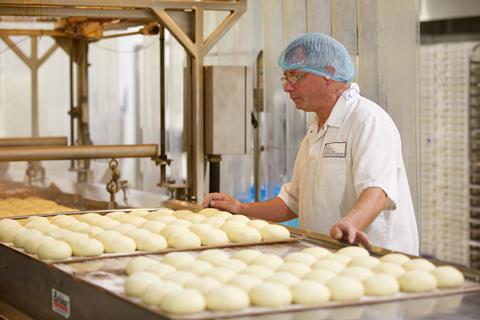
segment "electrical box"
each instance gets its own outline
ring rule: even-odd
[[[205,90],[204,94],[205,104],[205,153],[221,155],[224,154],[245,154],[249,152],[250,112],[253,101],[252,81],[249,76],[251,71],[248,67],[242,66],[206,66],[204,70],[204,86]]]

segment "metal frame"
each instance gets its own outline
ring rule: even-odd
[[[101,18],[139,19],[146,23],[156,21],[160,23],[170,31],[186,50],[191,60],[191,84],[185,86],[191,88],[191,111],[184,114],[191,119],[187,134],[188,158],[188,183],[190,200],[199,200],[203,198],[205,173],[203,94],[203,59],[208,52],[242,15],[246,10],[246,0],[212,0],[208,1],[174,0],[169,1],[157,0],[139,0],[135,1],[123,0],[18,0],[0,0],[0,15],[9,16],[77,17]],[[230,13],[208,37],[204,39],[203,19],[205,10],[226,11]],[[88,145],[88,121],[84,130],[80,135],[86,141],[79,141]],[[185,25],[179,24],[178,18],[188,19],[191,30],[185,30]],[[84,99],[88,97],[86,77],[77,82],[84,85]],[[88,100],[80,105],[84,110],[88,110]],[[79,70],[86,71],[87,63],[83,64]],[[89,112],[82,112],[83,118]],[[83,166],[88,169],[88,163]]]

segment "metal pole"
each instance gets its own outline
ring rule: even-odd
[[[30,66],[32,79],[31,77],[31,105],[32,111],[31,109],[32,114],[31,119],[31,133],[33,137],[37,137],[39,135],[38,124],[38,66],[37,62],[38,62],[37,58],[38,52],[38,40],[37,36],[31,36],[31,55],[30,59],[31,63]]]
[[[152,158],[155,162],[158,150],[158,146],[154,144],[146,144],[142,145],[123,145],[69,146],[32,147],[5,148],[0,151],[0,161],[29,161],[52,160],[87,159],[123,158]]]
[[[160,75],[160,161],[161,159],[160,168],[160,185],[166,184],[166,168],[167,164],[166,159],[167,157],[165,153],[166,152],[165,147],[166,143],[165,134],[166,129],[165,126],[165,91],[166,87],[165,82],[165,47],[164,28],[161,24],[159,27],[159,43]]]
[[[70,144],[72,147],[75,143],[74,118],[75,118],[74,111],[75,106],[74,99],[74,61],[72,56],[74,53],[74,44],[72,40],[69,53],[69,69],[70,103],[70,110],[69,114],[70,118]],[[74,160],[71,160],[70,169],[71,170],[75,169],[75,164]]]
[[[15,147],[38,146],[67,146],[67,137],[31,137],[33,138],[27,137],[15,137],[13,138],[0,138],[0,147]]]

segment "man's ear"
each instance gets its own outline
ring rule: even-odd
[[[325,70],[331,74],[333,76],[335,76],[336,72],[336,71],[335,67],[331,66],[332,65],[327,65],[325,68]]]

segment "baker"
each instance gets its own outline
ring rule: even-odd
[[[350,55],[343,45],[329,36],[319,33],[306,33],[292,40],[282,52],[279,58],[279,64],[284,73],[282,80],[284,90],[294,102],[298,110],[316,113],[298,152],[291,181],[283,185],[279,194],[274,198],[265,202],[242,203],[226,193],[211,193],[205,197],[203,205],[251,217],[280,222],[298,217],[301,228],[329,234],[334,238],[354,243],[372,244],[397,251],[418,255],[418,233],[413,206],[403,159],[399,132],[391,118],[381,107],[361,95],[359,86],[353,82],[355,71]]]

